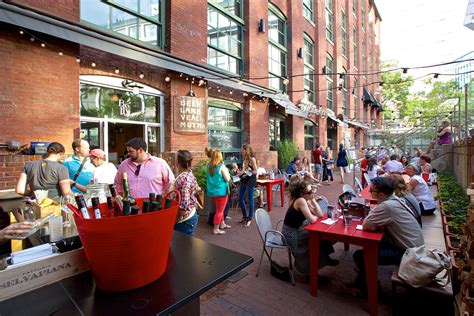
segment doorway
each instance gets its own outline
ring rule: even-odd
[[[132,124],[122,123],[108,122],[108,156],[109,161],[115,164],[119,164],[127,158],[126,145],[125,147],[126,142],[132,138],[136,137],[140,137],[144,138],[143,124]]]

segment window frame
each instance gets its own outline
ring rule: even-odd
[[[357,40],[357,34],[356,29],[357,28],[353,27],[353,64],[355,68],[358,68],[357,47],[358,49]]]
[[[333,110],[334,108],[334,82],[333,78],[334,74],[334,60],[332,56],[328,53],[326,53],[326,65],[327,73],[326,77],[327,93],[327,108]]]
[[[342,23],[341,27],[342,33],[341,37],[342,39],[341,47],[342,45],[342,54],[347,60],[347,18],[346,14],[343,9],[341,12],[341,17]]]
[[[277,147],[277,143],[282,141],[285,137],[286,120],[285,116],[282,115],[277,113],[271,113],[269,116],[269,131],[268,129],[269,135],[269,150],[272,146],[273,147],[275,151]],[[273,135],[273,140],[270,131],[271,126],[273,126],[276,132],[277,124],[280,125],[278,126],[279,132],[279,139],[276,138],[276,135]],[[281,122],[283,122],[284,128],[282,131],[280,127]],[[273,125],[272,123],[273,120]]]
[[[222,7],[216,2],[212,0],[208,0],[207,4],[208,6],[208,16],[207,20],[209,29],[209,7],[211,7],[215,10],[220,14],[237,24],[239,31],[240,45],[239,54],[240,56],[235,55],[220,48],[216,46],[210,44],[209,37],[209,33],[208,31],[207,48],[207,65],[212,68],[220,71],[234,75],[243,76],[245,72],[244,65],[244,59],[245,43],[244,38],[245,22],[242,17],[243,17],[243,7],[244,6],[240,5],[240,17],[227,11],[226,9]],[[234,58],[238,61],[239,65],[239,71],[235,73],[228,70],[209,63],[209,51],[210,49],[214,50],[227,56]]]
[[[308,92],[307,97],[308,95],[308,101],[315,103],[315,91],[314,68],[314,60],[315,44],[313,40],[306,34],[304,34],[303,56],[304,64],[304,80],[303,85],[305,92]],[[309,47],[310,46],[312,51],[309,54],[307,51],[307,43]],[[309,55],[311,59],[308,64],[306,56]],[[306,84],[306,80],[312,84],[308,85]]]
[[[333,4],[333,0],[325,0],[326,23],[326,38],[330,43],[334,43],[334,21]]]
[[[316,133],[317,131],[317,123],[316,125],[313,121],[306,119],[304,121],[304,150],[312,150],[316,147],[315,146],[317,139]],[[307,134],[306,131],[306,126],[311,126],[312,130],[313,128],[314,135],[312,134]],[[312,144],[311,144],[310,148],[307,148],[307,140],[310,139]]]
[[[287,49],[288,41],[288,29],[287,20],[283,13],[275,6],[269,2],[268,7],[268,15],[269,17],[271,12],[274,16],[282,22],[283,30],[280,32],[283,36],[284,45],[277,42],[268,35],[268,39],[269,51],[272,47],[280,52],[284,57],[284,64],[280,63],[280,68],[283,69],[283,73],[281,75],[271,72],[271,62],[273,61],[278,62],[271,58],[271,54],[268,54],[269,64],[268,72],[270,77],[268,84],[270,88],[283,92],[287,90],[286,86],[283,83],[284,78],[286,78],[288,74],[288,47]],[[272,86],[272,79],[276,79],[277,77],[279,82],[279,87]],[[268,18],[267,28],[270,29],[269,23],[270,19]]]
[[[223,154],[224,157],[226,153],[239,153],[239,160],[224,160],[224,163],[227,164],[233,162],[240,163],[242,162],[242,158],[240,154],[243,143],[244,130],[243,111],[241,104],[225,100],[213,98],[208,98],[208,108],[214,108],[223,109],[237,112],[239,116],[238,121],[239,119],[240,128],[238,127],[211,125],[208,123],[208,136],[210,130],[217,131],[224,131],[228,132],[239,133],[239,137],[240,141],[239,147],[225,148],[218,148]],[[209,142],[209,136],[208,139],[208,146],[212,146]],[[209,123],[209,115],[210,111],[208,111],[208,121]]]
[[[303,0],[303,15],[306,19],[312,23],[314,23],[314,0],[307,0]],[[307,3],[305,3],[309,1],[309,5],[308,7]],[[310,16],[307,16],[308,15]]]
[[[96,24],[92,22],[83,19],[80,13],[80,23],[88,25],[94,28],[100,29],[119,37],[124,37],[132,41],[136,42],[153,47],[157,47],[162,50],[165,46],[166,39],[165,38],[166,33],[165,29],[166,21],[166,17],[165,13],[166,7],[166,1],[160,0],[159,6],[160,10],[159,18],[156,20],[149,17],[131,9],[121,4],[117,3],[113,0],[102,0],[103,3],[109,6],[108,19],[109,23],[111,22],[112,14],[112,8],[122,11],[135,17],[138,19],[144,20],[152,24],[157,26],[159,28],[157,42],[159,38],[161,41],[155,45],[141,40],[139,38],[135,38],[102,26]],[[137,27],[137,32],[139,35],[139,30]]]

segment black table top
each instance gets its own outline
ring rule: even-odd
[[[161,278],[146,286],[131,291],[116,293],[106,293],[96,288],[90,271],[63,280],[30,292],[15,297],[0,303],[0,315],[121,315],[125,314],[154,315],[168,314],[198,297],[213,287],[252,263],[252,257],[191,237],[175,232],[171,244],[167,270]]]

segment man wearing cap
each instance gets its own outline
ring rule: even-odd
[[[109,184],[113,184],[117,173],[117,169],[114,164],[106,161],[105,152],[100,149],[94,149],[90,151],[90,157],[92,164],[96,167],[94,173],[93,177],[94,183]]]
[[[86,192],[86,187],[91,181],[95,168],[88,158],[89,156],[89,143],[86,141],[81,139],[77,139],[73,141],[72,146],[74,153],[74,155],[64,161],[64,164],[68,170],[69,174],[69,178],[73,180],[71,184],[74,193]]]
[[[118,172],[115,178],[115,183],[117,187],[117,192],[123,193],[122,177],[123,173],[127,173],[130,191],[132,196],[136,198],[148,197],[150,192],[159,195],[164,195],[170,190],[175,179],[174,175],[168,164],[164,159],[153,156],[147,152],[147,145],[144,139],[140,137],[130,139],[126,144],[126,147],[129,158],[123,161],[119,167]]]

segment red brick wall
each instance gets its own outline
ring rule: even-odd
[[[0,70],[0,77],[2,81],[0,89],[0,142],[17,140],[22,144],[27,144],[33,141],[56,141],[62,143],[69,150],[68,146],[79,126],[79,91],[77,81],[79,74],[79,67],[76,61],[78,53],[77,45],[68,43],[44,36],[39,37],[47,43],[46,48],[41,47],[39,41],[31,42],[29,36],[19,34],[18,29],[4,25],[0,31],[0,59],[2,63]],[[64,52],[63,57],[58,54],[59,50]]]
[[[58,0],[54,1],[48,0],[10,0],[9,2],[20,4],[20,5],[29,7],[35,10],[41,11],[45,13],[63,18],[72,21],[78,22],[80,19],[80,0]]]
[[[169,34],[167,40],[168,46],[167,50],[175,56],[186,59],[198,64],[207,65],[207,21],[208,9],[206,3],[200,0],[173,0],[172,6],[168,7],[166,20],[168,24],[167,34]],[[167,6],[171,3],[167,1]]]
[[[41,156],[34,156],[12,155],[0,155],[0,190],[12,189],[16,188],[17,181],[20,174],[23,169],[25,162],[32,161],[41,159]]]

